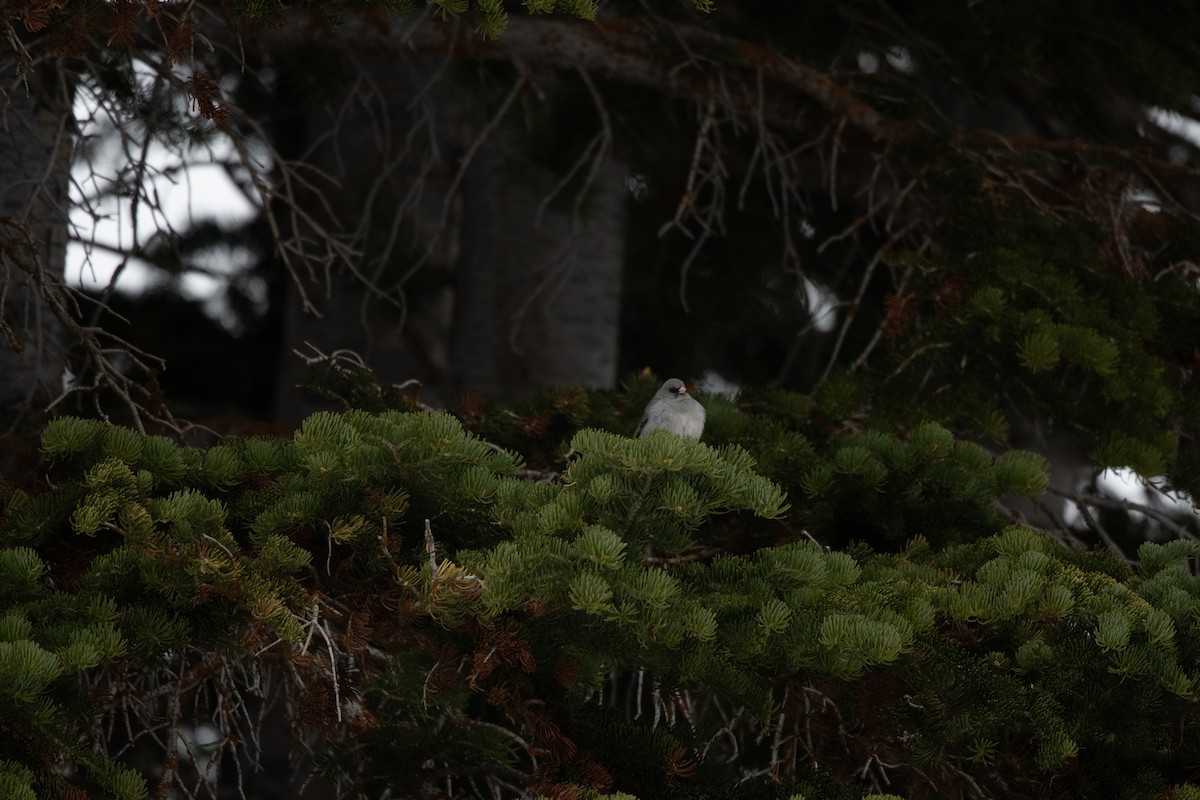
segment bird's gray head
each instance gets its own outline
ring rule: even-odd
[[[677,378],[671,378],[664,383],[657,394],[664,397],[672,397],[687,396],[688,392],[687,388],[683,381]]]

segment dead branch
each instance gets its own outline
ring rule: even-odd
[[[709,96],[711,71],[722,71],[728,76],[728,96],[738,104],[738,114],[748,120],[764,115],[776,125],[794,129],[803,125],[804,118],[788,100],[777,96],[767,104],[757,96],[756,85],[760,74],[786,91],[803,97],[873,138],[908,138],[917,132],[913,125],[896,122],[857,98],[849,86],[840,84],[821,71],[784,56],[769,47],[647,17],[615,17],[585,23],[559,19],[512,16],[503,36],[488,41],[467,28],[428,21],[407,27],[394,26],[384,29],[355,19],[336,29],[333,36],[358,48],[394,54],[452,54],[469,59],[510,61],[518,57],[524,62],[560,69],[581,69],[601,77],[651,88],[673,97],[704,101]],[[303,21],[295,19],[284,36],[302,36]]]

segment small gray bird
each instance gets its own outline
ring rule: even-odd
[[[684,382],[676,378],[671,378],[664,383],[647,405],[643,416],[634,434],[635,437],[641,437],[652,431],[662,429],[693,439],[700,439],[704,428],[706,412],[703,406],[690,396]]]

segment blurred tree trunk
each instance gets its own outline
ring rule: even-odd
[[[299,362],[292,352],[350,350],[360,354],[383,382],[421,381],[424,401],[444,405],[462,388],[515,397],[549,385],[611,386],[615,382],[621,276],[625,236],[623,172],[607,154],[582,168],[578,180],[551,198],[561,177],[531,157],[517,92],[477,85],[490,79],[434,60],[356,57],[354,85],[322,103],[310,103],[307,140],[314,143],[312,161],[336,185],[310,196],[311,214],[330,228],[306,234],[314,241],[336,231],[345,245],[327,274],[310,286],[307,311],[295,285],[289,285],[277,417],[294,423],[321,405],[296,387]],[[546,87],[558,88],[553,77],[541,79]],[[596,168],[586,192],[581,181]]]
[[[445,199],[470,126],[461,117],[473,113],[470,98],[460,96],[446,81],[439,81],[440,64],[360,56],[347,60],[357,74],[335,91],[302,75],[292,82],[319,96],[286,98],[280,105],[307,108],[296,153],[328,179],[300,198],[312,224],[298,233],[314,248],[336,239],[338,247],[316,255],[324,264],[302,294],[295,281],[284,281],[285,313],[276,418],[292,425],[325,405],[320,398],[297,386],[303,367],[296,353],[351,351],[361,356],[384,384],[420,380],[430,403],[446,400],[446,349],[452,303],[449,272],[458,252],[456,208]],[[301,63],[293,68],[301,72],[309,65]],[[303,50],[305,39],[292,44]]]
[[[0,169],[0,408],[18,410],[9,425],[40,411],[61,392],[67,353],[62,326],[43,299],[47,285],[58,287],[62,281],[66,253],[71,135],[71,110],[69,78],[61,71],[45,67],[17,77],[16,59],[9,43],[0,46]]]
[[[619,161],[606,159],[576,212],[576,190],[563,191],[539,212],[559,178],[528,156],[520,143],[503,135],[493,138],[472,167],[467,181],[462,230],[462,253],[456,273],[456,308],[451,366],[457,385],[500,396],[518,396],[540,387],[559,385],[611,387],[616,379],[620,292],[625,236],[624,178]]]

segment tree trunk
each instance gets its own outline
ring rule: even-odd
[[[537,213],[562,176],[534,162],[512,130],[491,139],[472,167],[467,182],[463,224],[463,250],[456,276],[456,313],[451,365],[457,385],[500,396],[519,396],[536,388],[557,385],[611,387],[616,381],[619,314],[625,230],[624,176],[618,161],[610,159],[603,164],[576,215],[575,188],[564,191]]]
[[[361,354],[383,382],[416,379],[423,383],[422,400],[445,405],[461,387],[512,397],[549,385],[611,386],[616,378],[618,318],[624,238],[623,176],[611,160],[593,182],[578,213],[574,185],[549,204],[536,225],[539,207],[562,177],[528,158],[525,133],[511,120],[522,115],[518,105],[500,99],[501,92],[479,87],[477,76],[439,61],[397,57],[358,58],[353,61],[358,84],[310,113],[308,141],[322,142],[311,160],[338,184],[312,198],[315,217],[326,204],[343,233],[357,225],[355,272],[339,267],[309,293],[319,315],[305,311],[295,288],[289,285],[283,375],[277,408],[280,421],[293,423],[320,406],[295,388],[295,351],[310,344],[325,353],[344,348]],[[363,277],[376,282],[375,289],[403,303],[403,313],[385,300],[370,299]]]
[[[418,380],[425,387],[421,397],[432,404],[448,400],[446,353],[451,309],[449,272],[458,252],[455,214],[445,201],[466,130],[458,115],[471,112],[471,100],[439,77],[440,63],[406,62],[390,57],[355,57],[351,62],[356,80],[342,92],[317,102],[304,98],[310,110],[303,120],[305,160],[329,180],[303,199],[307,212],[324,230],[305,229],[299,234],[316,244],[337,236],[344,248],[330,259],[328,271],[306,288],[308,309],[294,281],[286,283],[285,329],[276,417],[291,425],[329,403],[296,385],[302,365],[295,352],[348,350],[362,356],[382,383]]]
[[[61,392],[67,351],[62,326],[45,302],[44,286],[61,284],[65,264],[69,202],[71,94],[67,77],[48,66],[18,78],[10,44],[0,44],[0,169],[0,397],[0,428],[14,427],[39,412]]]

